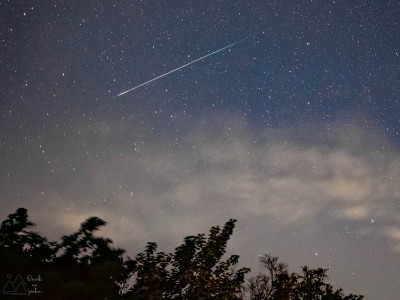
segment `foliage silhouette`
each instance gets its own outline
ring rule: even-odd
[[[278,258],[265,253],[260,259],[261,264],[268,270],[269,274],[260,274],[249,279],[249,283],[245,288],[249,299],[254,300],[362,300],[364,297],[360,295],[344,295],[343,290],[339,289],[334,291],[332,286],[324,281],[328,278],[326,274],[327,270],[322,268],[310,269],[305,265],[302,269],[302,274],[293,273],[289,274],[287,265],[283,263],[278,263]]]
[[[137,256],[134,262],[133,271],[136,279],[131,291],[132,299],[240,299],[242,285],[245,279],[245,274],[251,270],[244,267],[235,272],[234,267],[238,262],[238,255],[233,255],[223,262],[222,257],[225,253],[226,245],[233,231],[235,220],[229,220],[221,230],[218,226],[211,228],[208,239],[202,234],[186,237],[183,244],[175,249],[175,254],[156,253],[157,244],[149,242],[145,251]]]
[[[126,280],[128,273],[122,257],[124,251],[120,249],[115,249],[111,246],[112,240],[96,237],[92,234],[107,223],[97,217],[93,217],[82,223],[78,232],[68,236],[63,236],[61,243],[49,242],[38,234],[29,230],[34,224],[28,221],[27,209],[19,208],[16,213],[9,215],[7,219],[2,222],[0,230],[0,268],[3,278],[8,274],[39,274],[43,279],[40,288],[43,292],[39,297],[45,299],[119,299],[118,287],[117,282]]]
[[[39,299],[196,299],[309,300],[361,300],[364,296],[352,295],[344,296],[342,289],[334,290],[332,286],[324,281],[327,279],[326,269],[310,269],[304,266],[301,274],[289,273],[287,265],[278,262],[278,258],[268,255],[261,256],[261,262],[269,273],[251,277],[245,285],[245,276],[251,270],[247,268],[235,269],[239,258],[236,254],[224,259],[227,243],[233,232],[236,220],[231,219],[221,228],[217,226],[211,228],[208,236],[201,234],[186,237],[182,245],[178,246],[173,253],[157,252],[157,243],[148,243],[144,251],[140,253],[133,259],[124,256],[124,250],[113,247],[112,240],[94,235],[107,222],[97,217],[92,217],[83,222],[77,232],[63,236],[59,242],[51,242],[30,229],[35,225],[28,221],[27,209],[19,208],[15,213],[11,214],[0,225],[0,282],[4,282],[7,274],[39,274],[43,279],[40,283],[41,294],[31,295]]]

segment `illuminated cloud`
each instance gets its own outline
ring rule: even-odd
[[[109,231],[112,236],[124,236],[116,233],[120,228],[128,228],[126,232],[131,232],[135,243],[143,243],[148,239],[162,238],[163,234],[156,230],[157,226],[163,226],[167,235],[182,237],[190,231],[203,231],[206,224],[214,224],[232,217],[257,220],[263,218],[285,227],[296,226],[309,226],[324,219],[334,222],[356,222],[363,221],[365,225],[355,225],[358,232],[376,233],[384,238],[395,239],[396,235],[380,227],[395,221],[396,208],[394,204],[400,195],[399,176],[400,154],[395,151],[375,154],[373,145],[368,149],[343,144],[343,132],[338,131],[330,137],[329,148],[315,138],[311,143],[304,134],[292,137],[283,129],[266,131],[255,137],[241,119],[224,115],[219,122],[216,130],[208,119],[195,123],[197,127],[189,129],[180,148],[173,151],[160,147],[143,129],[140,137],[133,137],[128,146],[120,147],[116,141],[105,153],[104,159],[94,160],[97,145],[114,139],[108,132],[128,132],[128,128],[122,126],[117,122],[100,125],[85,133],[84,139],[93,142],[87,144],[88,152],[92,154],[83,164],[79,176],[84,178],[84,182],[71,181],[69,188],[56,190],[54,186],[46,186],[48,195],[58,195],[67,210],[61,210],[35,200],[38,205],[53,211],[60,227],[67,228],[76,227],[85,216],[97,215],[109,220]],[[363,129],[352,126],[352,135],[364,136]],[[75,199],[68,191],[76,192]],[[71,158],[80,154],[71,152]],[[373,222],[375,227],[372,231],[369,227]],[[69,203],[74,203],[74,207],[69,207]]]

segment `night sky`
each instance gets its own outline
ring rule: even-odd
[[[252,267],[254,275],[260,271],[259,254],[271,253],[289,264],[290,271],[299,271],[302,265],[327,268],[331,283],[349,293],[365,294],[367,299],[398,299],[400,285],[400,1],[232,1],[179,0],[167,1],[31,1],[5,0],[0,2],[0,198],[0,220],[20,207],[25,207],[40,233],[52,239],[71,233],[89,216],[98,216],[109,222],[102,234],[111,238],[131,256],[143,250],[147,242],[156,241],[161,251],[172,251],[188,235],[207,232],[211,226],[224,224],[230,217],[239,220],[227,252],[240,255],[240,265]],[[118,94],[238,41],[234,45],[123,95]]]

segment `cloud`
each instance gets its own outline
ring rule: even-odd
[[[367,132],[358,125],[345,125],[333,124],[325,128],[285,129],[255,129],[250,127],[243,118],[221,114],[221,116],[200,117],[183,133],[156,136],[135,122],[133,132],[126,123],[119,121],[103,123],[90,127],[78,123],[73,130],[79,132],[85,147],[74,146],[61,157],[48,158],[63,163],[59,171],[55,166],[55,178],[49,178],[48,167],[37,174],[38,180],[31,187],[37,196],[32,196],[32,213],[40,224],[50,224],[49,216],[57,221],[55,228],[74,228],[88,216],[97,215],[109,221],[106,232],[120,243],[129,243],[123,240],[129,235],[129,242],[139,245],[151,240],[160,241],[168,246],[177,244],[181,238],[187,235],[206,231],[211,225],[220,224],[230,218],[259,221],[265,220],[283,228],[309,226],[327,219],[332,223],[349,222],[355,224],[356,231],[394,241],[398,240],[398,232],[390,226],[396,223],[399,208],[396,204],[400,196],[400,153],[382,136]],[[39,216],[44,211],[48,211],[48,216]],[[371,230],[371,218],[375,222]],[[38,207],[41,213],[34,213]],[[63,185],[57,184],[62,179]]]
[[[393,250],[398,253],[400,254],[400,227],[389,226],[384,230],[384,234],[390,239],[392,246]]]
[[[352,125],[350,130],[343,129],[330,132],[329,147],[317,138],[310,141],[307,132],[293,136],[292,132],[281,129],[255,132],[240,118],[224,116],[217,121],[211,118],[199,121],[181,137],[179,147],[172,149],[165,148],[166,141],[161,136],[159,143],[153,141],[142,144],[137,139],[130,141],[131,145],[141,144],[139,153],[125,143],[123,149],[116,145],[111,150],[113,158],[91,165],[91,182],[101,195],[109,194],[115,214],[129,211],[136,228],[149,228],[149,236],[157,231],[155,224],[172,223],[164,226],[177,234],[174,223],[185,224],[184,230],[177,230],[181,235],[189,228],[196,228],[195,224],[205,224],[209,221],[244,216],[251,218],[263,217],[271,219],[283,226],[291,226],[300,222],[310,223],[321,216],[340,221],[363,221],[370,227],[369,219],[376,219],[381,224],[389,224],[395,221],[392,214],[397,208],[393,205],[400,193],[398,182],[399,169],[392,166],[400,166],[400,154],[394,150],[386,151],[368,143],[368,135],[362,128]],[[108,124],[107,130],[121,132],[117,124]],[[202,221],[193,220],[199,215],[206,216]],[[327,133],[321,131],[314,136],[323,136]],[[349,133],[354,142],[345,137]],[[150,140],[144,132],[143,139]],[[103,188],[97,186],[105,181]],[[85,209],[92,210],[92,204]],[[393,235],[383,234],[391,239]]]

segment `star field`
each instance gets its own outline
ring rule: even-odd
[[[259,272],[258,256],[264,253],[278,255],[296,272],[301,265],[328,267],[332,285],[343,287],[346,293],[364,294],[367,299],[397,299],[400,292],[400,198],[400,4],[396,1],[179,1],[4,1],[0,3],[0,156],[0,219],[20,207],[26,207],[41,233],[51,238],[70,233],[87,217],[97,215],[110,223],[104,232],[133,257],[149,241],[156,241],[163,250],[173,249],[185,236],[207,231],[213,225],[221,225],[230,218],[239,219],[228,251],[240,255],[240,263]],[[121,96],[116,95],[244,38],[240,43]]]

